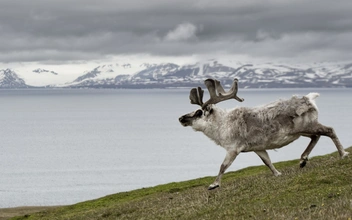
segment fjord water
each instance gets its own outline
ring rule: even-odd
[[[202,134],[181,126],[177,118],[198,108],[190,104],[188,98],[189,89],[147,90],[59,90],[0,90],[0,207],[4,207],[71,204],[119,192],[171,182],[216,175],[225,155],[225,151]],[[310,92],[318,92],[322,95],[317,100],[320,122],[326,125],[334,127],[344,147],[352,146],[351,126],[352,115],[351,89],[284,89],[248,90],[241,89],[238,95],[246,100],[242,103],[232,100],[217,104],[225,108],[232,108],[238,106],[255,106],[265,104],[280,98],[288,98],[295,94],[304,95]],[[284,148],[268,152],[274,162],[294,159],[298,159],[310,140],[304,137]],[[231,171],[254,165],[262,165],[261,160],[253,153],[242,153],[228,170]],[[337,150],[330,139],[322,137],[310,156],[326,154]]]

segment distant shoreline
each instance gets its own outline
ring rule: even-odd
[[[20,207],[1,208],[0,209],[0,220],[5,220],[13,217],[25,215],[34,213],[46,210],[57,208],[63,206],[18,206]]]

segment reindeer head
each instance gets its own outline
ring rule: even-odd
[[[214,112],[218,110],[215,106],[215,104],[233,98],[240,102],[245,100],[237,96],[238,84],[238,80],[235,78],[232,86],[230,90],[226,93],[218,80],[210,79],[206,79],[204,82],[208,90],[210,95],[210,99],[203,104],[203,97],[204,91],[200,87],[191,89],[189,97],[191,104],[195,104],[200,106],[202,108],[188,114],[184,115],[179,118],[180,123],[184,126],[193,126],[194,124],[205,123],[212,120],[214,116]]]

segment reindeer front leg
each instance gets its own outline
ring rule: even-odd
[[[220,170],[218,175],[214,182],[208,187],[208,190],[211,190],[216,188],[220,186],[220,184],[222,176],[226,170],[233,162],[239,153],[236,151],[228,151],[224,160],[220,168]]]
[[[269,167],[272,172],[275,176],[279,176],[282,174],[277,170],[276,169],[272,163],[268,154],[267,151],[263,150],[261,151],[255,151],[256,154],[261,158],[265,165]]]

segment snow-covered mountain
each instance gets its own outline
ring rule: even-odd
[[[60,84],[65,83],[65,78],[62,77],[58,72],[50,70],[39,68],[22,68],[20,69],[11,69],[11,72],[15,73],[17,76],[19,78],[25,82],[25,84],[31,87],[50,87],[48,86],[54,87]]]
[[[19,78],[17,74],[13,71],[10,69],[3,69],[5,70],[0,70],[0,88],[26,88],[28,87],[23,79]]]
[[[95,87],[114,86],[116,83],[115,78],[120,79],[127,78],[130,76],[143,70],[150,66],[146,65],[135,66],[128,63],[124,63],[122,64],[117,63],[111,64],[101,65],[89,71],[87,71],[82,75],[78,77],[72,82],[68,82],[62,86],[69,87]]]
[[[61,77],[53,71],[45,71],[39,68],[30,73],[36,73],[36,81],[50,74],[50,84],[45,84],[55,87],[68,87],[79,88],[83,87],[102,88],[155,88],[178,87],[190,87],[203,85],[203,81],[207,78],[215,78],[219,80],[226,86],[230,86],[234,78],[238,78],[240,87],[253,88],[282,88],[323,87],[352,87],[352,63],[317,63],[309,65],[288,65],[268,63],[262,64],[253,64],[227,61],[210,60],[187,65],[179,65],[172,63],[152,64],[146,63],[138,64],[124,63],[122,64],[118,63],[102,65],[96,67],[89,71],[85,72],[72,81],[64,82],[55,79]],[[35,86],[32,82],[29,77],[24,79],[27,84]],[[26,74],[17,74],[21,76]]]

